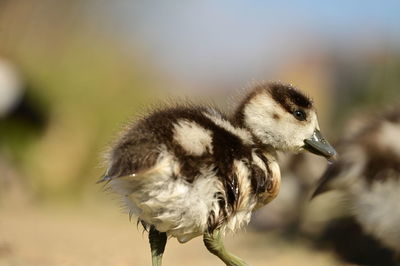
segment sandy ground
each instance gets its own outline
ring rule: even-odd
[[[127,216],[119,211],[115,206],[95,207],[82,206],[76,207],[45,207],[36,207],[0,208],[0,266],[33,266],[86,265],[102,266],[110,265],[119,266],[150,265],[150,254],[147,242],[147,235],[138,230],[135,222],[129,222]],[[270,234],[253,232],[249,230],[226,238],[226,245],[233,253],[243,258],[251,265],[272,265],[277,266],[294,265],[298,266],[305,265],[309,266],[316,265],[340,265],[331,255],[310,249],[306,244],[296,241],[290,243]],[[192,266],[209,265],[223,265],[217,258],[207,252],[203,245],[201,237],[183,245],[172,239],[168,242],[164,258],[163,265],[168,266],[188,265]]]

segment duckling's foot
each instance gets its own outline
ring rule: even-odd
[[[203,240],[206,247],[210,252],[218,257],[228,266],[248,266],[248,264],[243,261],[243,260],[228,252],[225,248],[222,240],[220,231],[217,230],[212,233],[205,233],[203,236]]]
[[[157,231],[154,226],[151,226],[149,232],[149,240],[151,249],[152,261],[152,266],[161,266],[162,264],[162,258],[167,240],[167,236],[166,233]]]

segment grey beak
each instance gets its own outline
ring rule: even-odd
[[[313,153],[318,155],[323,156],[329,160],[329,161],[333,161],[336,160],[337,154],[337,153],[333,147],[325,140],[318,129],[316,129],[313,134],[311,138],[304,140],[305,145],[304,146],[305,149]]]

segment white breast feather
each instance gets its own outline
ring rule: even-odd
[[[129,211],[144,221],[155,226],[158,231],[166,232],[170,235],[177,237],[180,242],[185,242],[195,237],[203,234],[207,227],[208,215],[212,209],[219,214],[219,207],[217,201],[214,197],[215,193],[223,190],[222,185],[211,169],[202,169],[202,175],[191,184],[180,178],[176,178],[179,174],[179,166],[175,157],[164,150],[155,166],[147,171],[134,176],[130,176],[113,179],[110,184],[113,191],[122,195],[125,203]]]
[[[249,223],[251,218],[251,214],[256,204],[256,200],[251,194],[250,170],[244,163],[243,161],[238,160],[234,160],[233,168],[237,176],[240,195],[239,201],[237,203],[237,207],[236,212],[228,221],[224,229],[229,231],[234,232],[238,230]]]

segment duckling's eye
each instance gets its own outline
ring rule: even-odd
[[[298,120],[301,121],[305,121],[306,119],[306,115],[304,111],[302,110],[294,110],[293,113],[294,117]]]

